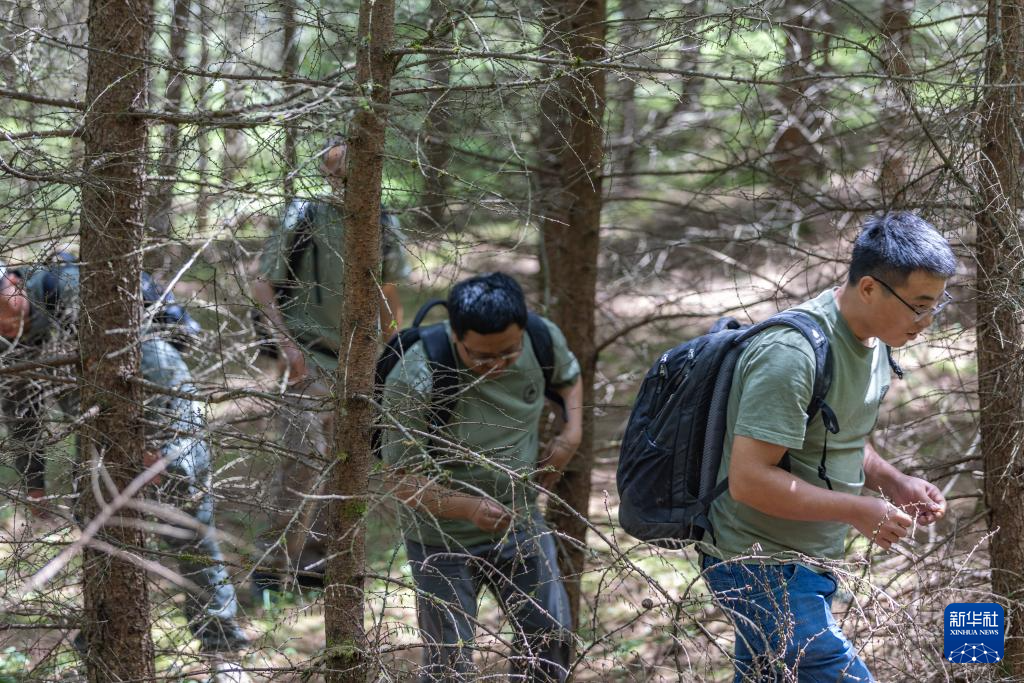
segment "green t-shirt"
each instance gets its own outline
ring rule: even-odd
[[[443,436],[461,448],[428,453],[421,439],[408,436],[395,429],[386,429],[383,438],[383,458],[388,465],[401,465],[407,472],[428,477],[450,489],[491,497],[514,512],[518,525],[527,525],[537,495],[527,480],[535,472],[538,458],[538,427],[544,403],[543,374],[528,336],[524,331],[522,352],[514,363],[498,377],[482,378],[460,367],[460,384],[448,428]],[[384,411],[408,430],[426,431],[425,415],[431,392],[432,378],[422,341],[406,350],[401,361],[387,376],[384,395]],[[502,537],[482,531],[468,520],[438,519],[407,509],[403,525],[406,537],[427,545],[446,547],[467,547],[497,541]],[[552,336],[555,364],[551,384],[554,389],[574,384],[580,374],[579,365],[557,326],[545,319]],[[445,322],[446,330],[451,338],[450,326]]]
[[[811,398],[815,364],[811,347],[798,331],[778,326],[756,336],[739,358],[729,397],[725,443],[719,481],[728,474],[733,439],[737,434],[786,447],[790,455],[792,474],[816,486],[827,487],[817,474],[826,434],[820,415],[807,424],[805,410]],[[889,387],[890,370],[884,345],[878,341],[871,347],[865,346],[853,334],[838,309],[832,289],[795,308],[811,315],[820,325],[830,342],[835,372],[826,400],[837,416],[840,432],[827,438],[827,472],[835,491],[859,495],[864,483],[863,459],[866,439],[876,424],[879,405]],[[763,514],[735,500],[727,490],[713,502],[710,519],[718,541],[709,553],[725,559],[750,554],[755,543],[761,547],[758,555],[769,555],[778,560],[791,560],[800,555],[821,559],[842,559],[849,524],[787,520]]]
[[[337,363],[337,352],[340,342],[340,322],[344,297],[344,238],[343,217],[334,205],[297,199],[291,202],[279,227],[272,232],[266,241],[260,260],[260,274],[278,290],[289,294],[280,298],[282,311],[289,333],[310,352],[311,357],[322,367],[333,369]],[[404,238],[393,215],[382,213],[382,282],[387,283],[405,279],[411,271],[403,254]],[[308,204],[312,207],[310,241],[303,246],[297,247],[303,237],[295,235]],[[296,247],[301,253],[294,276],[289,271],[289,256]]]

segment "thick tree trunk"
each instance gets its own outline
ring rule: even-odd
[[[568,504],[570,511],[555,505],[549,507],[548,518],[553,527],[575,541],[560,546],[559,561],[569,594],[574,622],[578,624],[581,597],[580,582],[585,564],[586,533],[593,461],[595,342],[595,307],[602,198],[602,171],[604,151],[605,71],[579,69],[561,82],[558,121],[568,123],[563,132],[566,143],[560,151],[559,167],[560,175],[557,214],[543,225],[543,244],[549,275],[551,317],[565,333],[569,345],[580,360],[584,393],[583,439],[579,450],[554,492]],[[603,58],[605,46],[606,13],[604,0],[563,0],[549,5],[558,15],[551,31],[562,31],[564,44],[572,59],[587,61]]]
[[[395,63],[389,53],[394,39],[394,0],[361,0],[359,18],[356,84],[367,106],[360,107],[350,126],[348,164],[350,182],[345,195],[345,301],[341,324],[343,343],[336,379],[334,452],[336,460],[331,480],[331,493],[337,497],[328,506],[331,528],[325,602],[327,681],[365,682],[370,664],[363,627],[364,538],[371,451],[371,430],[375,415],[368,399],[373,393],[375,360],[379,336],[380,206],[384,146],[391,78]]]
[[[98,407],[98,415],[81,428],[83,470],[81,512],[86,523],[111,504],[140,471],[144,447],[141,389],[129,380],[139,372],[140,276],[143,230],[146,122],[129,112],[146,107],[147,91],[145,64],[152,27],[151,4],[145,0],[91,0],[89,8],[89,48],[84,176],[82,188],[80,346],[84,356],[79,384],[83,412]],[[87,670],[90,682],[152,680],[154,671],[146,576],[143,568],[90,547],[84,557],[85,634],[88,642]],[[104,527],[97,539],[117,548],[142,548],[143,532],[126,526]],[[130,517],[135,513],[123,508],[118,514]],[[107,474],[116,491],[104,483]]]
[[[1020,308],[1020,283],[1024,275],[1024,243],[1021,228],[1024,146],[1024,3],[1020,0],[991,0],[988,10],[987,88],[982,105],[980,209],[978,213],[978,337],[980,444],[985,464],[985,500],[989,509],[990,545],[993,590],[1007,610],[1006,655],[1002,666],[1008,679],[1024,681],[1024,583],[1020,578],[1024,562],[1024,461],[1024,376],[1021,353],[1024,346]]]

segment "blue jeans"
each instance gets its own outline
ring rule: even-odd
[[[709,556],[702,556],[703,575],[716,600],[736,626],[735,666],[735,683],[770,683],[796,679],[802,683],[871,682],[875,680],[832,616],[831,604],[838,585],[833,573],[820,574],[798,564],[769,565],[725,562]]]
[[[472,646],[477,619],[479,594],[485,586],[496,596],[515,634],[515,651],[511,663],[513,681],[560,683],[567,679],[570,653],[571,620],[567,595],[560,575],[553,536],[540,519],[528,530],[519,530],[502,543],[475,546],[458,551],[423,545],[406,537],[406,548],[417,590],[417,616],[424,643],[422,682],[478,680],[472,662]]]

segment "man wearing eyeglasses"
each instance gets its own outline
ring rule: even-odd
[[[917,338],[951,300],[945,288],[958,263],[947,241],[928,223],[913,213],[895,212],[868,218],[855,242],[846,282],[795,308],[814,317],[829,340],[834,372],[826,401],[836,414],[840,432],[827,435],[822,420],[808,421],[805,411],[812,395],[815,367],[813,350],[801,334],[786,328],[772,328],[754,338],[738,360],[729,399],[725,445],[719,479],[729,476],[728,490],[713,503],[710,519],[716,537],[702,548],[702,570],[715,598],[736,624],[736,681],[873,681],[873,677],[832,616],[830,603],[839,585],[831,568],[844,560],[846,537],[850,526],[884,550],[908,535],[914,524],[932,524],[944,515],[947,505],[939,489],[928,481],[901,473],[874,450],[868,441],[890,382],[889,349],[902,347]]]
[[[541,451],[538,426],[544,404],[545,376],[528,330],[528,312],[521,287],[508,274],[492,273],[459,282],[449,294],[447,330],[459,379],[450,418],[438,429],[431,388],[435,375],[422,340],[409,347],[385,381],[384,419],[401,425],[384,433],[383,458],[398,472],[394,495],[406,505],[402,530],[417,592],[418,623],[425,641],[421,681],[469,680],[473,673],[472,652],[479,594],[485,586],[498,598],[516,634],[512,668],[523,680],[563,682],[568,674],[571,625],[568,602],[556,560],[554,540],[536,506],[538,491],[554,484],[578,447],[582,434],[582,390],[579,365],[557,326],[543,318],[554,352],[549,386],[564,400],[567,418],[558,434]]]

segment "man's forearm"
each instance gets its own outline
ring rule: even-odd
[[[271,329],[279,340],[291,341],[283,314],[277,304],[276,294],[271,284],[265,280],[255,280],[251,287],[253,297],[270,324]]]
[[[393,480],[393,490],[400,502],[418,511],[443,519],[468,519],[480,501],[479,497],[451,490],[423,476],[402,473]]]
[[[582,439],[582,429],[583,413],[582,398],[583,394],[582,381],[578,379],[573,385],[556,390],[565,402],[567,421],[559,433],[559,437],[568,445],[572,446],[573,450],[578,447]]]
[[[905,475],[881,457],[870,443],[866,443],[864,461],[865,487],[873,491],[882,493],[891,498],[895,496],[898,485],[904,479]]]
[[[819,522],[839,522],[848,523],[860,496],[828,490],[806,482],[779,467],[767,466],[759,468],[758,472],[749,474],[748,480],[757,484],[738,485],[730,476],[730,492],[734,499],[747,505],[764,514],[789,520]]]

